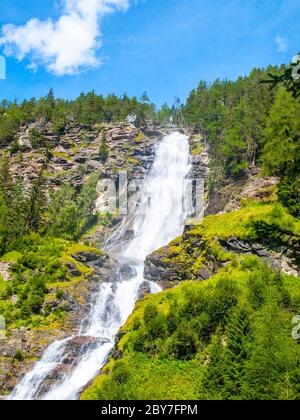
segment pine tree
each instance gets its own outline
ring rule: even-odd
[[[6,157],[3,161],[0,171],[0,184],[1,204],[0,204],[2,215],[0,223],[1,237],[1,248],[0,252],[3,253],[11,242],[16,240],[24,233],[25,219],[24,192],[22,180],[14,181],[11,174],[9,161]]]
[[[96,204],[97,196],[97,190],[98,176],[95,174],[88,177],[85,182],[83,186],[80,194],[77,201],[80,210],[82,214],[81,216],[84,226],[85,224],[89,225],[93,219],[94,212]]]
[[[268,173],[278,175],[283,175],[290,165],[295,163],[296,159],[299,159],[300,153],[300,103],[293,98],[284,88],[281,88],[277,95],[276,100],[271,110],[265,131],[265,145],[262,157],[263,166]]]
[[[249,344],[248,349],[250,356],[245,365],[245,374],[243,379],[242,394],[242,398],[252,400],[271,400],[294,399],[296,390],[296,384],[293,377],[297,369],[298,359],[298,352],[297,343],[291,338],[290,323],[290,315],[286,318],[284,313],[278,303],[279,297],[277,282],[279,277],[267,273],[266,281],[268,284],[266,301],[264,306],[257,314],[253,327],[253,339]]]
[[[10,169],[10,165],[8,157],[5,157],[2,162],[0,169],[0,190],[2,191],[7,204],[12,200],[13,189],[14,183],[12,177],[12,175]]]
[[[44,183],[45,185],[44,173],[45,167],[43,166],[39,172],[37,177],[35,181],[34,181],[30,190],[26,205],[26,221],[28,230],[32,229],[36,231],[41,227],[42,223],[42,218],[46,203],[46,197],[44,191]]]
[[[279,176],[281,179],[279,186],[279,200],[286,206],[294,216],[300,216],[300,172],[299,174],[300,163],[300,102],[293,98],[292,95],[283,88],[281,88],[278,94],[273,107],[272,107],[265,131],[265,144],[262,157],[262,163],[266,173]]]
[[[223,392],[227,399],[239,399],[241,395],[241,391],[245,369],[245,363],[248,357],[248,347],[247,345],[250,340],[251,325],[250,318],[250,312],[245,306],[239,307],[231,314],[229,323],[227,327],[226,341],[226,345],[224,353],[224,370],[223,374],[224,378],[224,387]]]
[[[108,159],[109,153],[109,151],[106,140],[106,136],[105,132],[103,132],[102,137],[102,139],[99,151],[99,156],[102,162],[104,162]]]
[[[3,191],[0,188],[0,256],[1,256],[5,253],[8,241],[8,232],[7,227],[8,223],[9,211]]]

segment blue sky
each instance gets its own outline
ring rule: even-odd
[[[299,37],[300,29],[300,0],[104,0],[0,0],[0,23],[2,34],[0,38],[0,54],[7,56],[7,80],[0,80],[1,98],[21,99],[44,95],[51,86],[58,97],[75,98],[80,92],[95,89],[96,92],[106,94],[110,93],[135,95],[140,96],[146,90],[153,101],[159,105],[166,101],[172,103],[175,96],[185,99],[189,92],[202,79],[212,81],[217,78],[234,79],[240,75],[245,75],[254,67],[264,67],[270,64],[288,63],[300,49]],[[39,19],[30,24],[32,18]]]

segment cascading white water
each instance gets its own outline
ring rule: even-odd
[[[187,177],[191,169],[190,160],[188,138],[180,133],[174,133],[165,137],[157,147],[153,168],[145,180],[141,190],[141,202],[135,211],[134,226],[134,238],[118,256],[120,262],[126,262],[136,274],[131,280],[114,283],[105,283],[101,285],[91,310],[89,323],[87,327],[83,327],[80,336],[91,337],[95,339],[94,344],[81,353],[79,362],[69,374],[65,375],[61,381],[53,386],[47,393],[43,393],[43,384],[45,380],[55,367],[59,366],[68,355],[66,351],[67,346],[75,337],[71,337],[61,342],[54,342],[44,354],[42,358],[24,378],[12,393],[9,399],[20,400],[44,399],[53,400],[70,400],[78,398],[80,391],[99,371],[104,364],[114,344],[116,334],[133,310],[138,294],[139,289],[144,280],[144,262],[146,257],[155,250],[167,244],[182,233],[186,216],[184,201],[187,188]],[[158,285],[152,285],[152,292],[159,291]]]

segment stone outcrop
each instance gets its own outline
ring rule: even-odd
[[[279,180],[275,177],[260,177],[258,169],[252,174],[250,173],[243,178],[235,181],[232,181],[225,186],[217,190],[210,192],[205,211],[206,215],[213,215],[221,212],[226,213],[240,209],[245,201],[267,202],[271,200],[275,193],[275,190]]]
[[[145,265],[144,275],[146,279],[159,283],[163,289],[171,288],[186,280],[195,280],[202,281],[208,279],[222,267],[228,264],[232,261],[232,254],[243,255],[252,255],[257,257],[272,268],[285,274],[300,277],[300,238],[296,234],[292,234],[288,232],[280,235],[280,243],[274,241],[271,236],[258,241],[249,239],[247,240],[232,236],[225,239],[220,238],[217,234],[210,238],[201,235],[194,226],[186,229],[185,233],[180,237],[167,246],[156,251],[147,257]],[[270,229],[275,229],[271,225]]]
[[[27,188],[35,178],[41,167],[47,163],[46,173],[48,185],[55,188],[63,183],[70,183],[73,187],[78,188],[82,185],[84,178],[92,173],[97,173],[100,178],[109,178],[115,180],[119,172],[127,171],[129,179],[143,177],[153,162],[154,154],[154,146],[164,134],[159,130],[140,132],[134,125],[127,123],[97,125],[91,128],[72,124],[68,126],[62,134],[55,133],[51,124],[40,121],[20,128],[17,138],[21,151],[10,157],[12,172],[18,177],[23,176]],[[99,150],[102,139],[103,131],[105,133],[109,154],[107,161],[102,163],[99,154]],[[30,134],[33,129],[43,137],[43,145],[34,148],[30,140]],[[52,158],[47,162],[45,145],[51,150]]]
[[[299,256],[299,252],[296,248],[278,247],[274,249],[267,247],[263,244],[257,243],[253,243],[245,241],[240,240],[237,238],[233,237],[221,242],[222,246],[227,250],[239,254],[252,254],[257,256],[269,265],[272,269],[281,271],[283,273],[288,275],[292,275],[296,277],[300,277],[300,269],[297,263],[297,257]]]
[[[12,264],[11,262],[0,262],[0,278],[1,278],[5,281],[10,281],[11,277],[10,273],[9,271]]]

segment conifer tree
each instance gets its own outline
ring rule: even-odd
[[[45,167],[43,166],[40,170],[36,179],[33,183],[30,190],[27,201],[26,210],[27,208],[26,215],[26,219],[28,231],[32,229],[37,231],[41,227],[42,223],[42,217],[46,202],[46,197],[44,191],[44,183],[45,185],[44,173]]]
[[[102,135],[102,139],[99,151],[99,156],[102,162],[105,162],[108,158],[109,154],[109,150],[107,145],[106,136],[105,132],[103,131]]]

